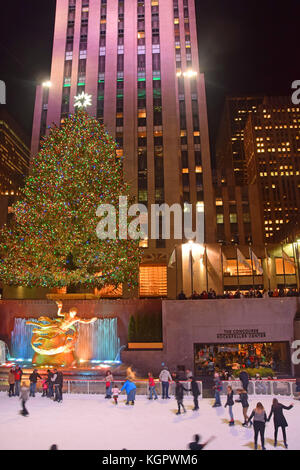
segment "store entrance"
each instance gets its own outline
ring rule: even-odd
[[[243,343],[221,344],[194,344],[194,364],[196,376],[212,376],[216,370],[229,372],[231,374],[236,374],[243,369],[259,369],[259,372],[262,377],[269,375],[270,369],[276,375],[289,375],[291,371],[289,349],[289,342],[275,342],[273,343]]]

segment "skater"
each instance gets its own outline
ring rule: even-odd
[[[200,394],[199,387],[197,383],[195,378],[193,377],[191,377],[191,391],[193,396],[194,402],[194,406],[193,411],[197,411],[199,409],[198,398]]]
[[[149,400],[152,400],[152,396],[154,393],[154,399],[157,400],[158,398],[155,388],[155,382],[153,376],[154,375],[150,372],[148,372],[148,376],[149,390]]]
[[[25,405],[29,398],[29,392],[28,387],[27,387],[25,382],[22,382],[22,385],[20,391],[20,398],[22,406],[22,411],[21,409],[20,414],[24,416],[28,416],[29,414],[28,410],[27,410]]]
[[[186,410],[183,403],[184,391],[188,391],[188,389],[184,387],[182,383],[181,384],[177,378],[176,382],[175,391],[175,397],[177,401],[178,406],[178,410],[176,414],[176,415],[180,415],[181,413],[180,409],[183,408],[184,413],[186,413]]]
[[[228,405],[229,409],[229,413],[230,417],[229,426],[233,426],[234,424],[234,419],[232,410],[234,403],[233,397],[234,393],[232,388],[231,386],[227,386],[227,402],[226,400],[225,409]]]
[[[47,370],[47,377],[48,391],[48,395],[47,393],[48,398],[52,398],[54,394],[53,393],[53,383],[52,379],[54,374],[49,370]]]
[[[215,437],[213,436],[208,439],[205,443],[201,444],[199,444],[201,437],[199,434],[195,434],[194,437],[194,441],[189,444],[189,449],[194,451],[195,450],[203,450]]]
[[[247,392],[243,389],[238,389],[237,391],[239,394],[239,400],[235,400],[236,403],[241,403],[242,405],[244,420],[243,426],[247,426],[248,422],[249,422],[251,426],[252,424],[251,420],[249,420],[247,413],[249,406],[248,400],[248,396]]]
[[[275,398],[274,397],[271,410],[267,421],[269,422],[272,416],[273,413],[274,415],[274,447],[278,446],[277,445],[277,441],[278,431],[281,426],[284,441],[284,445],[286,449],[288,448],[286,436],[286,432],[285,428],[289,425],[288,424],[283,414],[283,409],[288,410],[292,409],[293,408],[293,404],[289,405],[291,406],[286,406],[278,402],[279,401]]]
[[[8,377],[8,381],[9,387],[8,396],[10,397],[15,396],[15,372],[13,368],[9,370]]]
[[[47,397],[48,395],[48,379],[46,378],[45,377],[42,381],[42,397]]]
[[[54,373],[52,378],[51,379],[52,382],[54,386],[54,391],[55,395],[54,397],[54,401],[61,402],[62,400],[62,392],[63,380],[63,376],[62,372],[58,372],[57,369],[54,369]]]
[[[172,378],[168,369],[166,368],[168,367],[164,367],[160,373],[159,378],[162,384],[162,399],[170,399],[168,392],[169,390],[169,382],[172,382]]]
[[[258,402],[255,409],[254,408],[248,420],[250,422],[251,418],[253,418],[254,434],[254,446],[255,450],[257,450],[257,446],[258,434],[260,434],[261,438],[261,440],[262,450],[266,450],[264,443],[265,424],[267,420],[267,418],[265,410],[261,402]]]
[[[120,391],[122,392],[124,390],[126,391],[127,397],[126,405],[130,405],[129,404],[130,401],[133,406],[134,404],[136,392],[136,386],[128,377],[126,381],[123,385]]]
[[[112,388],[113,376],[110,370],[109,369],[106,373],[106,392],[105,399],[110,399],[112,395]]]
[[[118,387],[116,386],[118,385],[114,385],[112,389],[112,396],[116,405],[118,404],[118,398],[120,391]]]
[[[42,377],[38,374],[37,369],[34,369],[32,373],[29,378],[30,382],[30,392],[29,396],[34,397],[35,397],[37,382],[37,378],[42,379]]]
[[[220,393],[222,389],[222,384],[219,377],[219,374],[216,372],[214,376],[214,386],[213,388],[215,392],[215,402],[213,406],[214,407],[218,407],[222,406],[221,403],[220,397]]]
[[[248,389],[249,381],[249,376],[247,372],[246,371],[242,371],[239,375],[239,378],[242,383],[243,388],[247,393]]]
[[[20,386],[23,373],[22,369],[17,365],[15,368],[15,395],[18,396],[19,396],[20,392]]]

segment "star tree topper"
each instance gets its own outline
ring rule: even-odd
[[[74,97],[75,103],[74,102],[74,107],[83,108],[85,108],[92,105],[92,95],[82,92],[82,93]]]

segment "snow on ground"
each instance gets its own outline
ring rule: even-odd
[[[138,396],[135,405],[125,406],[125,396],[121,395],[117,406],[102,395],[64,395],[64,403],[57,403],[42,397],[38,394],[26,403],[30,414],[27,418],[19,415],[20,401],[17,397],[9,398],[6,393],[0,392],[0,450],[47,450],[54,443],[58,445],[59,450],[119,450],[125,448],[129,450],[185,450],[195,433],[199,433],[204,441],[211,436],[217,437],[207,446],[207,450],[248,450],[253,448],[253,429],[242,428],[242,409],[239,403],[235,404],[233,409],[236,423],[232,428],[228,426],[228,408],[212,408],[213,399],[199,400],[200,408],[197,412],[192,411],[193,403],[191,398],[184,399],[187,413],[176,417],[177,408],[175,399],[150,401],[145,396]],[[300,450],[299,422],[300,418],[300,401],[279,397],[280,402],[287,405],[294,402],[294,409],[284,412],[289,424],[287,431],[289,449]],[[273,417],[266,429],[266,449],[273,449]],[[262,401],[268,414],[270,410],[272,398],[250,398],[250,411],[258,401]],[[284,448],[280,429],[278,451]]]

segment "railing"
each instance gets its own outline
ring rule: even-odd
[[[292,397],[296,395],[296,379],[277,379],[271,380],[263,379],[261,380],[250,380],[249,383],[247,392],[249,396],[260,396],[264,395],[269,396],[274,396],[278,395],[283,396],[290,396]],[[230,385],[235,393],[237,389],[243,388],[240,380],[234,380],[230,381],[222,381],[222,388],[221,395],[226,395],[227,391],[227,386]]]

